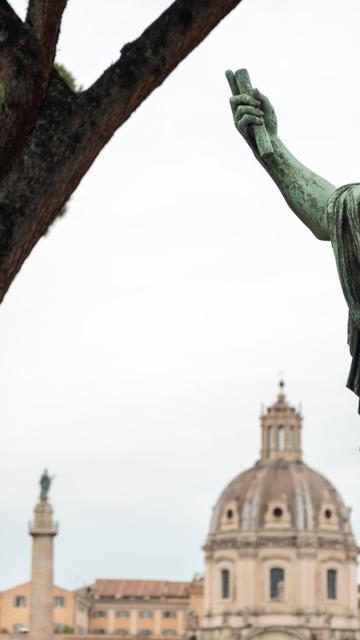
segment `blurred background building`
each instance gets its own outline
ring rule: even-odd
[[[302,425],[301,413],[289,405],[284,394],[284,383],[281,382],[276,402],[261,415],[261,447],[260,458],[253,467],[241,473],[227,485],[215,506],[205,549],[206,573],[205,578],[204,615],[201,625],[201,639],[206,640],[228,638],[282,640],[293,638],[312,640],[351,640],[360,638],[357,596],[357,578],[356,574],[358,549],[350,526],[350,511],[332,484],[322,475],[308,467],[303,461],[301,441]]]
[[[177,640],[247,640],[254,638],[274,640],[360,640],[360,624],[356,567],[358,550],[350,525],[350,511],[332,484],[322,475],[308,467],[303,461],[301,438],[302,432],[301,412],[288,404],[281,381],[276,402],[261,415],[261,458],[249,469],[241,473],[226,486],[214,508],[205,546],[205,577],[197,576],[190,582],[147,580],[100,579],[83,589],[72,591],[53,586],[54,631],[60,637],[84,639],[95,636],[159,639],[168,637]],[[29,633],[31,586],[31,582],[3,591],[0,596],[0,638],[21,637]]]
[[[83,638],[87,635],[116,635],[128,638],[172,638],[176,639],[188,637],[191,628],[195,629],[201,619],[203,598],[203,582],[201,577],[195,577],[192,582],[179,582],[152,580],[113,580],[99,579],[93,584],[79,590],[71,591],[55,586],[53,592],[54,620],[54,629],[56,634],[65,634],[67,638],[74,636]],[[13,637],[22,637],[29,633],[31,586],[30,582],[2,592],[0,599],[0,628],[5,637],[10,633]]]

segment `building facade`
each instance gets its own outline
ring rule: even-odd
[[[89,609],[89,601],[78,592],[68,590],[55,586],[53,588],[53,608],[54,630],[57,633],[68,633],[75,630],[81,633],[85,633],[88,629]],[[0,595],[0,633],[17,634],[23,636],[29,632],[30,628],[31,592],[31,581],[3,591]]]
[[[99,635],[106,637],[120,636],[131,639],[138,638],[185,640],[198,623],[202,615],[202,579],[196,579],[191,582],[177,582],[154,580],[99,580],[93,584],[76,591],[70,591],[54,586],[53,595],[54,633],[60,636],[64,635],[69,640],[73,638],[85,639]],[[23,637],[30,632],[31,582],[10,589],[0,594],[0,637]]]
[[[261,417],[261,458],[254,466],[240,474],[226,487],[215,506],[208,536],[204,547],[206,569],[205,578],[204,615],[199,630],[201,640],[241,639],[286,640],[359,640],[360,632],[358,611],[356,570],[358,549],[350,525],[350,512],[333,486],[325,477],[310,468],[303,462],[301,442],[302,424],[301,414],[288,404],[281,382],[277,401]]]
[[[175,638],[184,639],[187,633],[190,608],[191,586],[189,582],[173,582],[142,580],[98,580],[86,590],[91,602],[90,619],[89,629],[91,633],[102,635],[119,635],[123,637],[151,638]]]

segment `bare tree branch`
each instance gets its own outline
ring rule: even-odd
[[[0,9],[3,13],[4,16],[6,12],[8,15],[13,16],[17,18],[17,14],[16,13],[11,6],[7,1],[8,0],[0,0]],[[21,22],[19,18],[17,19]]]
[[[37,108],[37,116],[29,133],[23,140],[23,147],[15,158],[9,171],[0,178],[0,302],[32,249],[56,217],[64,204],[73,192],[101,150],[115,131],[154,89],[160,85],[171,72],[241,0],[176,0],[138,39],[123,48],[120,59],[106,71],[92,87],[85,92],[75,93],[69,89],[53,69],[45,96]],[[35,66],[38,66],[38,59],[34,52]],[[1,58],[1,33],[0,29],[0,62]],[[28,31],[33,32],[27,24]]]
[[[7,3],[3,0],[0,4],[0,79],[4,83],[5,93],[5,101],[0,116],[0,175],[2,170],[8,170],[14,156],[18,153],[25,138],[35,119],[42,97],[39,87],[43,84],[43,78],[40,47],[28,27],[26,27]]]
[[[54,61],[57,42],[60,31],[62,16],[68,0],[29,0],[26,22],[31,28],[35,34],[42,48],[44,69],[45,76],[48,78]]]
[[[106,70],[103,74],[88,91],[88,104],[96,107],[98,115],[98,124],[104,137],[109,138],[153,90],[158,87],[173,70],[208,34],[242,0],[177,0],[152,23],[138,39],[124,46],[118,61]]]
[[[60,29],[61,17],[67,0],[30,0],[28,12],[28,24],[22,22],[6,0],[0,0],[0,78],[5,87],[5,101],[0,114],[0,176],[9,170],[11,163],[21,149],[23,142],[34,124],[41,104],[46,92],[49,76],[52,68],[58,34]]]

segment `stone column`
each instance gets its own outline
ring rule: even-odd
[[[34,521],[30,524],[29,532],[33,539],[32,550],[32,569],[31,592],[30,627],[30,636],[31,640],[53,640],[54,634],[53,609],[53,539],[57,532],[57,527],[53,521],[53,510],[50,504],[47,500],[41,500],[34,509]]]

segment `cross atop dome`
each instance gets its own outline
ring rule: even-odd
[[[302,421],[301,414],[288,404],[284,391],[285,383],[282,376],[278,382],[279,389],[278,394],[274,404],[267,408],[261,417],[261,428],[262,434],[261,457],[264,460],[275,460],[279,459],[290,460],[302,460],[301,437]]]
[[[285,393],[284,394],[285,383],[283,378],[281,375],[278,385],[279,388],[276,405],[287,405]]]

